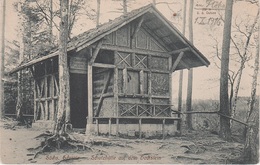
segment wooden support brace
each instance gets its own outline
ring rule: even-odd
[[[91,66],[93,64],[96,58],[103,43],[103,40],[100,40],[97,45],[93,53],[89,63]]]
[[[137,36],[136,35],[138,32],[139,31],[144,19],[143,16],[142,16],[137,24],[136,29],[135,27],[134,31],[131,36],[131,39],[133,39]]]
[[[178,56],[174,63],[173,64],[170,71],[171,73],[175,71],[182,58],[184,54],[184,52],[181,52]]]

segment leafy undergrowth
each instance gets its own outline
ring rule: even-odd
[[[1,122],[1,161],[4,163],[41,163],[56,164],[73,163],[77,164],[96,163],[110,163],[108,164],[117,163],[140,163],[144,164],[149,163],[155,163],[159,164],[163,163],[168,164],[201,164],[199,163],[213,164],[240,163],[239,159],[243,148],[243,144],[235,142],[226,142],[218,138],[218,136],[209,132],[203,131],[183,131],[183,135],[180,137],[169,137],[164,140],[158,139],[146,140],[148,139],[125,139],[123,138],[95,136],[89,137],[81,133],[74,132],[69,135],[73,145],[67,146],[64,148],[59,149],[55,148],[47,148],[43,152],[39,152],[42,148],[41,144],[46,139],[52,135],[48,132],[44,132],[33,128],[27,128],[23,126],[18,126],[17,123],[12,123],[10,120]]]

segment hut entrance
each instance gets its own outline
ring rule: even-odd
[[[88,112],[88,108],[87,110],[88,104],[88,92],[87,81],[87,74],[84,74],[70,73],[70,87],[71,111],[71,122],[74,128],[86,128],[86,119]]]

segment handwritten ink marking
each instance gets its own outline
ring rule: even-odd
[[[63,160],[70,159],[76,159],[80,157],[73,155],[75,156],[71,155],[63,155],[62,159],[63,157]]]
[[[213,26],[218,25],[216,26],[221,26],[222,22],[221,18],[217,18],[209,17],[210,18],[204,17],[197,17],[196,19],[195,17],[195,22],[194,22],[195,24],[204,25],[209,25]]]
[[[55,155],[47,155],[45,159],[48,160],[59,160],[59,157]]]
[[[92,155],[91,158],[91,160],[114,160],[117,158],[114,156],[100,155]]]
[[[216,9],[217,10],[222,10],[220,9],[224,10],[225,9],[225,5],[221,2],[223,1],[211,0],[206,0],[206,8]]]
[[[161,157],[157,156],[144,155],[140,157],[140,160],[161,160]]]

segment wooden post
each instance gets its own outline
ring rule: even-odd
[[[163,139],[165,139],[165,119],[163,119],[162,123],[163,121],[162,126],[162,131]]]
[[[114,116],[118,116],[119,114],[118,110],[119,112],[118,105],[118,70],[117,66],[114,70]]]
[[[150,71],[149,70],[148,77],[148,90],[149,102],[152,103],[152,87],[151,76],[152,72]]]
[[[148,73],[148,89],[149,103],[152,103],[152,90],[151,75],[152,74],[151,69]],[[152,58],[151,55],[148,55],[148,68],[151,68],[151,62]]]
[[[50,110],[51,116],[51,120],[55,121],[54,120],[55,113],[54,111],[55,107],[54,106],[54,101],[55,103],[54,98],[54,78],[55,80],[54,74],[53,63],[53,59],[51,59],[51,71],[52,75],[51,76],[50,89],[51,103],[51,112]],[[52,42],[51,38],[50,41]]]
[[[127,83],[128,85],[127,76],[127,68],[124,68],[123,71],[123,92],[126,96],[127,92]]]
[[[119,118],[116,118],[116,135],[118,138],[119,134]]]
[[[47,83],[48,85],[47,80],[47,75],[46,77],[47,73],[47,69],[46,62],[44,64],[45,75],[44,78],[44,82],[45,86],[44,84],[44,89],[43,89],[45,94],[44,99],[45,97],[45,108],[44,106],[45,111],[45,115],[44,120],[48,120],[49,118],[48,119],[49,114],[48,103],[47,96],[48,98],[47,93],[48,88]]]
[[[144,94],[144,72],[142,69],[140,72],[140,94]]]
[[[92,135],[93,131],[93,125],[92,127],[93,123],[93,82],[92,78],[93,70],[92,72],[93,67],[89,64],[88,65],[88,116],[87,123],[86,134],[91,135]]]
[[[142,119],[140,117],[139,122],[139,137],[141,140],[142,136],[142,132],[141,128],[142,120],[141,122]]]
[[[173,105],[173,101],[172,90],[172,84],[173,86],[172,81],[172,69],[171,71],[172,67],[172,56],[170,56],[168,60],[169,60],[169,72],[170,70],[169,77],[169,97],[170,95],[169,99],[170,97],[169,103],[170,101],[170,105]],[[171,109],[171,106],[170,107]]]
[[[109,118],[109,138],[111,135],[111,118]]]
[[[34,123],[37,119],[37,109],[36,102],[37,104],[36,99],[36,81],[34,76],[34,90],[33,88],[34,92]]]
[[[97,117],[96,119],[96,130],[98,136],[99,134],[99,122]]]

